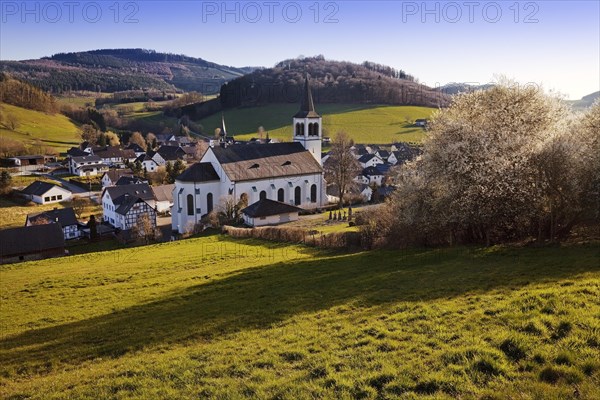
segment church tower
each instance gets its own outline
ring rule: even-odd
[[[293,130],[294,134],[293,141],[301,143],[305,149],[309,151],[321,165],[322,128],[322,118],[315,110],[312,95],[310,88],[309,79],[307,74],[305,81],[303,92],[303,97],[300,110],[293,116]]]

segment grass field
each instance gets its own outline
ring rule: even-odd
[[[59,152],[68,150],[71,147],[78,144],[80,140],[78,128],[70,119],[65,116],[58,113],[54,114],[47,114],[42,112],[30,110],[2,103],[0,109],[3,115],[13,115],[16,119],[18,124],[15,130],[7,129],[5,125],[0,125],[0,140],[6,138],[15,140],[32,146],[39,139],[44,146],[52,147]]]
[[[333,137],[337,131],[345,131],[358,143],[381,144],[389,144],[395,142],[420,142],[424,136],[424,129],[412,126],[415,120],[421,118],[429,118],[434,109],[424,107],[402,106],[377,106],[342,104],[322,104],[317,107],[319,112],[323,117],[324,136]],[[259,126],[263,126],[269,133],[270,137],[285,141],[290,141],[292,137],[292,117],[298,110],[298,104],[275,104],[262,107],[240,108],[224,112],[228,133],[241,140],[248,140],[254,137],[258,137],[257,131]],[[199,121],[205,133],[212,135],[215,129],[221,125],[221,114],[216,114]]]
[[[236,241],[217,235],[139,248],[111,251],[0,267],[0,398],[14,399],[136,398],[141,399],[385,399],[389,398],[594,399],[600,398],[600,254],[597,245],[547,248],[469,248],[366,252],[342,255],[294,245],[282,245],[249,240]]]
[[[32,214],[59,208],[70,207],[70,202],[63,202],[50,204],[40,205],[31,202],[25,203],[22,201],[17,201],[9,199],[0,196],[0,229],[3,229],[24,226],[27,214]],[[102,212],[101,206],[93,204],[87,207],[86,207],[82,214],[82,218],[86,219],[92,214],[96,215]]]

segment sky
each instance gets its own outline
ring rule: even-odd
[[[34,59],[58,53],[107,48],[142,48],[197,57],[221,64],[236,66],[271,66],[284,59],[322,54],[328,59],[356,62],[371,61],[401,69],[430,86],[440,86],[450,82],[489,83],[505,76],[523,85],[535,84],[573,100],[600,90],[600,0],[580,1],[310,1],[116,1],[12,1],[0,0],[0,60]]]

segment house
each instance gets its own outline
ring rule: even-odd
[[[371,167],[364,168],[360,175],[355,178],[356,182],[368,185],[376,184],[375,185],[379,186],[383,183],[384,175],[376,167],[370,166]]]
[[[157,134],[155,135],[158,145],[160,145],[164,144],[168,142],[174,141],[176,140],[176,136],[172,134]]]
[[[192,165],[176,178],[173,198],[172,229],[180,233],[188,232],[223,199],[229,199],[236,202],[243,201],[250,205],[264,199],[308,209],[320,208],[327,202],[321,157],[322,119],[315,109],[307,77],[304,86],[304,93],[300,109],[293,117],[293,142],[258,145],[227,144],[224,138],[221,138],[221,145],[209,148],[199,162]]]
[[[65,242],[62,230],[60,224],[42,224],[9,229],[0,230],[0,264],[37,260],[54,257],[65,256]]]
[[[108,165],[104,163],[102,159],[98,156],[94,155],[90,155],[86,156],[79,156],[69,157],[68,163],[69,171],[72,175],[83,176],[95,176],[103,173],[108,171],[109,169]]]
[[[130,149],[124,150],[117,146],[106,146],[93,149],[93,154],[101,158],[103,163],[109,165],[123,165],[127,162],[134,162],[136,159],[136,155],[134,151]]]
[[[145,154],[146,151],[139,145],[135,143],[131,143],[124,149],[127,150],[132,150],[134,153],[136,158],[138,158],[140,155]]]
[[[428,120],[426,119],[417,119],[414,125],[418,127],[422,127],[425,128],[427,126],[428,122]]]
[[[363,168],[372,167],[373,167],[379,164],[383,164],[384,162],[382,159],[375,154],[365,154],[358,159],[359,162]]]
[[[363,156],[369,154],[369,153],[364,145],[360,144],[359,144],[352,146],[351,150],[356,158],[358,159]]]
[[[61,226],[64,238],[66,240],[78,238],[82,235],[79,229],[79,224],[72,207],[59,209],[55,208],[52,210],[34,214],[27,215],[26,222],[26,226],[39,225],[44,224],[55,223]]]
[[[161,213],[170,212],[173,205],[173,196],[174,184],[169,184],[165,185],[157,186],[152,186],[151,188],[153,192],[156,203],[156,212]]]
[[[156,154],[153,150],[149,152],[144,154],[140,156],[136,159],[136,163],[139,162],[142,164],[142,168],[146,171],[149,172],[153,172],[157,171],[160,165],[152,158]]]
[[[164,145],[159,147],[152,158],[160,165],[166,165],[167,161],[173,163],[178,160],[185,160],[187,157],[187,153],[181,147],[177,146],[170,146]]]
[[[44,167],[46,163],[52,162],[56,162],[56,157],[52,156],[38,155],[26,155],[22,156],[17,156],[4,159],[2,165],[11,168],[18,168],[22,171],[36,171]]]
[[[388,150],[383,150],[379,149],[375,154],[376,155],[385,162],[386,161],[387,161],[390,155],[390,152],[386,151]]]
[[[142,211],[146,211],[149,209],[136,200],[139,199],[151,208],[152,212],[148,212],[150,217],[157,215],[154,209],[155,205],[155,201],[153,191],[147,183],[138,184],[115,186],[105,188],[102,194],[103,220],[116,228],[125,230],[130,229],[130,224],[131,220],[126,218],[130,212],[137,215]]]
[[[372,190],[370,186],[366,184],[354,184],[347,188],[345,195],[345,200],[348,200],[348,196],[352,202],[357,200],[367,202],[371,200]],[[327,196],[330,203],[339,203],[339,187],[334,184],[332,185],[328,185],[327,190]]]
[[[269,225],[277,225],[299,220],[299,212],[303,210],[298,207],[288,204],[268,199],[262,199],[245,208],[241,211],[245,225],[255,227]]]
[[[135,227],[143,229],[140,219],[146,217],[150,223],[152,230],[156,229],[156,209],[140,197],[139,197],[126,194],[117,202],[118,206],[115,211],[115,228],[127,231]]]
[[[383,186],[377,188],[376,195],[378,201],[383,201],[392,195],[393,193],[396,189],[394,186]]]
[[[103,174],[101,179],[102,187],[115,186],[117,182],[120,178],[124,176],[133,177],[133,172],[129,169],[111,169]]]
[[[395,165],[398,164],[403,164],[408,161],[412,160],[422,153],[421,148],[416,146],[405,143],[396,143],[392,145],[392,153],[396,160],[395,164],[389,159],[387,161]]]
[[[26,198],[38,204],[47,204],[65,201],[71,199],[72,195],[70,191],[52,183],[40,181],[35,181],[21,191],[26,197]]]
[[[389,152],[389,157],[388,155],[387,162],[392,166],[397,164],[398,162],[398,160],[396,156],[396,152]]]

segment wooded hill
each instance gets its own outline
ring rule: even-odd
[[[285,60],[272,68],[255,70],[251,73],[224,84],[220,91],[222,107],[227,108],[242,106],[253,106],[274,103],[300,103],[304,75],[308,73],[310,77],[313,96],[316,103],[345,103],[368,104],[411,105],[434,107],[445,106],[448,102],[449,96],[419,83],[411,76],[400,70],[368,62],[357,64],[348,62],[327,60],[322,56]]]
[[[106,49],[83,52],[62,53],[36,60],[14,61],[0,61],[0,71],[7,72],[19,79],[24,80],[52,93],[60,93],[74,90],[84,90],[102,92],[110,92],[145,89],[171,92],[198,91],[206,94],[217,93],[223,83],[253,70],[251,67],[239,68],[221,65],[198,58],[143,49]]]

